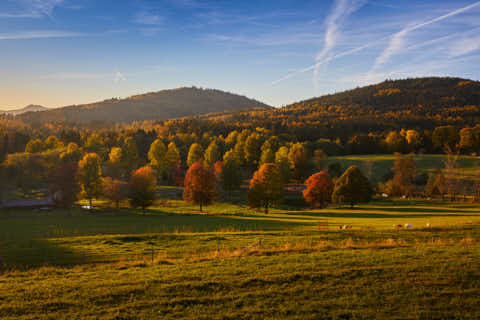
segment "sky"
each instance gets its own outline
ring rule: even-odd
[[[55,107],[99,101],[115,97],[122,98],[141,93],[188,86],[219,89],[248,96],[277,107],[305,99],[392,79],[428,76],[452,76],[480,80],[480,1],[468,0],[316,0],[259,0],[255,1],[215,0],[0,0],[0,109],[6,110],[33,104]]]

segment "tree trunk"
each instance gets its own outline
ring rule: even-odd
[[[91,212],[93,208],[92,199],[91,197],[89,200],[89,209]]]
[[[203,212],[202,207],[202,203],[200,200],[200,212]]]
[[[353,209],[354,205],[354,203],[350,203],[350,208]]]
[[[268,201],[265,205],[265,211],[264,209],[265,214],[268,214],[268,209],[269,205],[268,207]]]
[[[142,211],[144,217],[145,215],[145,207],[142,207]]]

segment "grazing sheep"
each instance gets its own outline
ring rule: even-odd
[[[342,230],[352,229],[352,226],[350,225],[342,225],[344,226],[339,226],[339,229]]]
[[[396,224],[392,226],[394,227],[392,228],[399,229],[403,227],[401,224]]]
[[[412,228],[412,224],[407,223],[403,226],[406,228]]]
[[[426,223],[426,227],[429,228],[430,228],[431,224],[430,223]]]

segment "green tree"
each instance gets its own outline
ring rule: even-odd
[[[228,159],[224,161],[220,175],[220,179],[221,185],[223,190],[227,192],[228,195],[231,195],[232,191],[240,188],[241,182],[241,178],[240,171],[239,167],[237,163],[234,159]]]
[[[187,161],[187,165],[188,167],[192,166],[195,162],[201,161],[203,158],[203,150],[200,144],[196,143],[193,143],[190,147],[188,154]]]
[[[353,208],[354,204],[365,202],[369,202],[372,197],[373,191],[367,178],[365,177],[357,166],[352,166],[348,168],[336,182],[334,188],[332,196],[332,201],[335,203],[348,203]]]
[[[102,190],[101,163],[101,159],[97,154],[93,153],[87,153],[79,163],[78,166],[78,180],[80,184],[83,197],[89,200],[90,208],[92,208],[92,200],[100,195]]]
[[[127,137],[124,141],[122,148],[122,166],[124,173],[125,177],[130,176],[133,171],[138,168],[139,162],[139,157],[137,145],[135,141],[132,137]]]
[[[253,177],[250,181],[248,196],[248,200],[251,207],[263,207],[266,214],[268,214],[269,207],[278,202],[283,196],[283,183],[280,174],[279,168],[274,163],[267,163],[260,166],[259,170],[254,173]]]

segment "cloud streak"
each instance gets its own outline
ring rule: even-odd
[[[324,39],[324,47],[316,56],[316,63],[314,67],[314,85],[316,90],[318,86],[319,70],[320,65],[319,62],[331,57],[332,52],[340,36],[341,30],[340,32],[341,26],[348,17],[354,12],[360,8],[364,1],[352,0],[336,0],[333,10],[326,19],[326,31]]]
[[[385,64],[391,57],[399,53],[404,49],[407,35],[411,32],[441,21],[453,16],[457,15],[472,9],[475,7],[480,6],[480,0],[470,5],[453,11],[446,14],[430,20],[414,25],[408,26],[400,31],[396,33],[392,36],[388,46],[376,59],[372,71],[376,70],[381,66]]]
[[[460,14],[470,10],[476,7],[480,6],[480,0],[467,6],[450,12],[433,19],[417,24],[409,26],[398,32],[358,47],[333,55],[328,56],[322,60],[319,60],[314,64],[304,68],[299,69],[271,82],[272,86],[289,79],[298,74],[308,72],[314,70],[320,66],[330,62],[331,61],[346,56],[354,54],[368,48],[379,44],[389,39],[389,45],[380,55],[376,60],[376,63],[385,63],[390,57],[398,52],[404,45],[404,39],[408,33],[422,28],[435,23]],[[374,68],[372,68],[373,72]]]
[[[0,34],[0,40],[12,40],[33,39],[57,38],[76,37],[85,36],[85,34],[81,33],[65,31],[51,31],[47,30],[45,31],[30,31],[14,33],[6,34]]]

